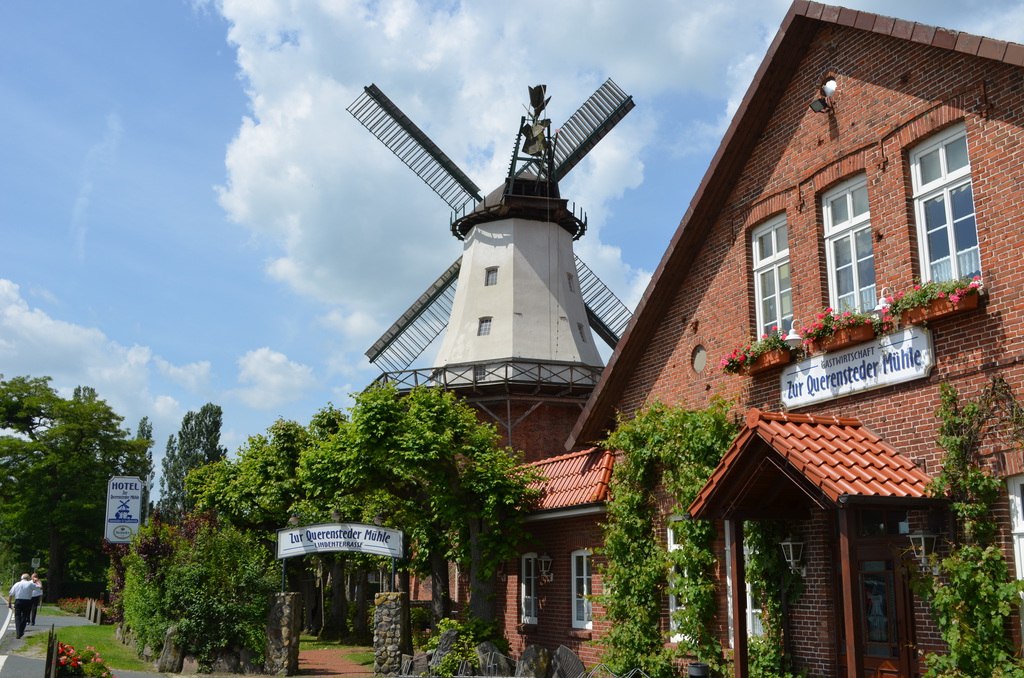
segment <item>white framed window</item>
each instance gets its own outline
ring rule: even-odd
[[[590,598],[592,591],[591,561],[592,555],[590,549],[574,550],[571,555],[572,599],[572,628],[592,629],[592,606]]]
[[[492,317],[483,317],[479,319],[477,336],[485,336],[490,334],[492,321]]]
[[[771,333],[775,327],[784,333],[792,327],[793,319],[787,223],[784,214],[771,220],[753,230],[752,236],[754,280],[758,334]]]
[[[732,543],[732,528],[731,521],[725,521],[725,546],[727,613],[728,630],[731,648],[734,624],[732,602],[734,593],[733,592],[731,564],[729,553]],[[746,609],[746,621],[747,637],[764,636],[764,632],[761,615],[762,611],[760,604],[752,594],[749,582],[745,581]],[[743,548],[744,562],[748,563],[748,545],[745,541]]]
[[[678,630],[678,623],[676,619],[676,612],[681,609],[681,604],[677,597],[671,590],[674,580],[683,575],[679,571],[677,566],[673,565],[669,575],[670,590],[668,598],[670,641],[676,643],[680,642],[685,637]],[[669,553],[682,548],[677,539],[677,532],[676,528],[681,520],[680,516],[673,516],[668,520],[666,546]]]
[[[567,280],[568,290],[571,292],[575,292],[575,284],[574,277],[572,273],[567,273]]]
[[[981,275],[980,254],[974,208],[970,166],[965,127],[960,124],[931,138],[913,150],[910,156],[915,207],[921,255],[922,279],[938,281]]]
[[[498,276],[498,267],[490,267],[485,270],[485,277],[484,286],[493,286],[497,284]]]
[[[537,586],[538,582],[538,557],[536,552],[522,554],[521,563],[520,578],[521,623],[526,624],[538,624],[538,608],[539,602]]]
[[[875,271],[866,178],[862,176],[837,186],[822,196],[822,206],[831,307],[837,310],[850,310],[869,311],[876,306]]]
[[[1016,574],[1017,579],[1024,580],[1024,474],[1007,477],[1007,486],[1010,505],[1010,513],[1011,531],[1013,543]]]

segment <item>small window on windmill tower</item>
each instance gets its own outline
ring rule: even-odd
[[[478,336],[485,336],[490,334],[492,317],[483,317],[479,319],[478,332]]]
[[[498,267],[490,267],[485,270],[485,286],[493,286],[497,284],[498,274]]]
[[[584,326],[582,323],[577,323],[579,333],[583,343],[587,343],[586,336]]]
[[[567,278],[568,288],[570,292],[575,292],[575,286],[574,277],[572,273],[567,273]]]

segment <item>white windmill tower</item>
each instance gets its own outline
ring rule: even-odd
[[[634,106],[633,100],[608,79],[553,136],[543,114],[548,102],[545,85],[530,88],[530,113],[521,120],[507,179],[485,198],[463,172],[373,84],[347,109],[447,202],[454,212],[450,232],[464,242],[463,254],[366,353],[370,360],[385,370],[384,378],[405,387],[436,383],[457,392],[507,430],[509,443],[528,452],[540,444],[553,448],[561,441],[550,441],[551,426],[569,426],[598,379],[603,365],[591,330],[613,347],[630,319],[630,312],[573,252],[573,241],[584,235],[587,219],[559,195],[558,183]],[[406,369],[447,328],[432,368],[412,370]],[[529,417],[534,425],[542,418],[546,426],[519,426]]]

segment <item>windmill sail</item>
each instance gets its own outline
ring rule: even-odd
[[[611,347],[615,348],[622,334],[625,330],[631,318],[631,312],[580,258],[574,255],[578,274],[579,285],[584,301],[590,327]]]
[[[482,201],[479,188],[385,95],[372,83],[347,109],[354,117],[410,168],[456,212],[472,200]]]
[[[608,79],[561,127],[557,133],[554,154],[554,181],[560,180],[624,117],[635,105],[631,97],[618,87],[612,80]]]
[[[448,324],[462,260],[461,256],[456,262],[445,271],[380,338],[366,353],[371,363],[378,364],[386,371],[397,372],[404,370],[444,331]]]

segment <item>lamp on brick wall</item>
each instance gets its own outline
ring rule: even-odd
[[[930,558],[935,552],[935,548],[937,541],[937,534],[927,530],[917,530],[908,535],[912,547],[922,569],[926,568],[930,568],[933,574],[938,574],[938,565],[929,563]]]
[[[792,350],[798,349],[801,345],[803,339],[801,335],[797,332],[795,324],[793,324],[790,329],[789,333],[784,337],[784,341],[789,345]]]
[[[820,87],[820,92],[821,96],[813,100],[809,105],[810,109],[814,112],[819,113],[829,113],[833,112],[835,108],[833,96],[837,90],[837,82],[833,74],[830,73]]]
[[[537,558],[540,569],[540,575],[548,580],[552,580],[551,571],[552,559],[546,552]]]
[[[801,566],[800,563],[804,546],[804,542],[789,536],[780,543],[784,556],[792,574],[799,573],[803,577],[806,573],[806,566]]]
[[[888,299],[894,295],[892,288],[888,287],[883,287],[879,294],[878,302],[872,312],[877,318],[883,318],[890,305]]]

